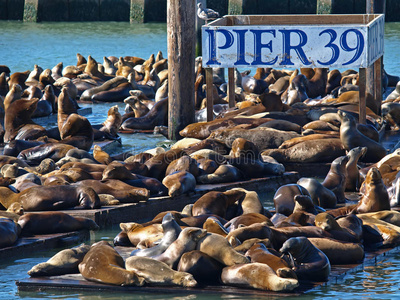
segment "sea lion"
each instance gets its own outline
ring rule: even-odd
[[[150,248],[144,249],[137,249],[131,252],[131,256],[144,256],[148,257],[155,256],[162,254],[178,237],[181,231],[181,228],[175,220],[171,213],[167,213],[162,220],[163,236],[159,244]]]
[[[284,259],[280,257],[279,253],[272,249],[268,249],[263,243],[256,243],[246,252],[245,256],[250,257],[252,263],[262,263],[266,264],[271,267],[274,271],[280,277],[297,279],[296,273],[290,268],[288,263]]]
[[[69,249],[63,250],[57,253],[48,260],[46,262],[40,263],[34,266],[28,271],[28,275],[32,277],[45,276],[52,276],[63,275],[68,274],[79,273],[78,265],[81,263],[84,257],[91,247],[89,245],[81,244],[80,246]]]
[[[208,255],[202,252],[197,250],[192,250],[194,251],[187,252],[183,254],[179,262],[178,271],[185,272],[192,274],[197,282],[202,283],[214,284],[218,284],[220,280],[220,276],[224,265],[219,262]]]
[[[190,173],[195,177],[199,176],[199,171],[196,160],[191,158],[190,156],[185,155],[171,162],[167,167],[165,175],[167,176],[178,171],[185,171]]]
[[[155,126],[167,125],[168,105],[168,98],[164,98],[156,103],[150,111],[144,116],[139,118],[135,118],[131,117],[125,120],[121,125],[121,129],[126,130],[136,129],[145,130],[153,130]]]
[[[333,239],[327,238],[309,238],[309,240],[315,247],[323,252],[328,258],[331,265],[338,265],[355,264],[359,263],[363,261],[365,255],[363,246],[358,243],[354,243],[339,241]]]
[[[334,239],[346,242],[359,243],[361,240],[361,236],[356,234],[353,230],[340,226],[334,218],[334,217],[327,213],[321,213],[315,216],[315,226],[316,226],[330,233]],[[359,221],[359,226],[363,225]]]
[[[345,190],[355,192],[359,191],[359,189],[361,185],[361,176],[359,171],[359,167],[357,165],[359,159],[367,152],[367,148],[365,147],[357,147],[350,150],[347,155],[349,158],[349,160],[346,165],[346,173],[347,171]]]
[[[11,219],[7,217],[0,217],[0,248],[3,248],[11,246],[16,242],[21,232],[21,230],[20,225]]]
[[[107,120],[102,123],[102,127],[98,130],[104,133],[107,138],[111,138],[113,139],[117,137],[117,133],[122,123],[122,117],[118,110],[118,106],[116,105],[111,107],[108,111],[107,116]]]
[[[89,121],[86,117],[74,113],[69,115],[63,124],[61,128],[59,126],[61,141],[62,143],[71,145],[79,149],[89,151],[92,145],[94,140],[94,136],[93,129]]]
[[[373,166],[368,172],[365,180],[363,184],[365,187],[365,192],[358,204],[356,210],[357,213],[363,213],[374,212],[384,210],[390,210],[390,203],[388,193],[386,188],[383,182],[382,177],[378,169]]]
[[[270,156],[277,160],[278,162],[283,163],[287,162],[300,163],[325,162],[330,162],[334,159],[341,155],[345,155],[345,150],[341,141],[337,138],[328,138],[324,139],[306,140],[302,142],[296,144],[286,149],[272,149],[266,150],[261,153],[262,156]]]
[[[356,121],[354,117],[347,113],[343,111],[338,111],[341,120],[340,133],[340,138],[346,150],[350,150],[356,147],[367,147],[367,152],[360,160],[364,162],[376,162],[383,158],[387,153],[385,148],[380,144],[365,136],[357,129],[356,125]]]
[[[100,201],[96,192],[91,187],[79,187],[66,185],[64,186],[42,186],[32,187],[19,193],[16,200],[22,204],[24,210],[29,211],[54,210],[60,210],[70,208],[77,206],[82,209],[92,209],[100,207]]]
[[[55,233],[70,232],[84,229],[89,230],[98,230],[99,226],[92,220],[87,218],[79,217],[74,217],[62,212],[43,212],[39,213],[27,213],[23,215],[19,218],[18,223],[21,227],[22,231],[22,235],[52,234]]]
[[[196,201],[193,206],[192,211],[193,216],[198,216],[206,214],[214,214],[224,218],[226,214],[228,207],[233,204],[237,202],[241,202],[245,198],[246,194],[245,192],[237,190],[230,190],[223,192],[211,191],[205,194]]]
[[[261,223],[265,222],[269,226],[273,226],[273,224],[270,220],[269,218],[262,214],[258,213],[246,213],[231,219],[223,226],[226,228],[230,231],[232,231],[238,228],[242,225],[247,226],[257,223]]]
[[[349,156],[341,156],[332,161],[330,169],[323,182],[322,181],[322,185],[326,188],[332,191],[335,195],[338,203],[345,203],[345,194],[344,194],[346,182],[347,173],[346,172],[346,165],[349,160]]]
[[[276,291],[290,291],[296,288],[299,284],[297,279],[279,277],[273,270],[272,268],[265,264],[261,263],[249,263],[247,264],[240,264],[224,268],[221,275],[221,281],[225,284],[244,287],[248,287],[265,290]]]
[[[337,203],[336,195],[330,190],[322,185],[319,181],[314,178],[300,178],[296,183],[307,189],[314,204],[322,207],[323,208],[335,208]]]
[[[170,197],[174,197],[187,193],[194,191],[196,186],[196,178],[190,173],[186,171],[178,171],[166,176],[162,181],[162,185],[163,183],[168,189],[168,194]]]
[[[144,163],[147,168],[148,168],[148,172],[147,176],[155,178],[159,180],[161,180],[164,178],[166,170],[169,164],[173,161],[179,158],[183,155],[183,151],[179,149],[173,149],[156,155],[151,158]]]
[[[156,259],[165,263],[174,269],[176,268],[182,255],[186,252],[188,252],[196,249],[196,246],[200,239],[202,239],[207,234],[206,230],[198,228],[192,227],[187,227],[181,231],[178,237],[163,253],[159,255],[154,257]],[[223,237],[220,238],[224,239]]]
[[[257,214],[264,214],[264,209],[263,205],[258,196],[257,192],[251,191],[246,190],[242,188],[234,188],[231,190],[237,190],[242,191],[246,193],[245,197],[241,203],[242,214],[256,213]]]
[[[111,157],[110,156],[107,152],[103,151],[99,145],[94,145],[93,148],[93,158],[98,162],[102,164],[107,165],[111,163],[112,161]]]
[[[276,212],[288,216],[292,213],[295,206],[294,196],[299,195],[305,195],[310,196],[309,192],[305,188],[298,184],[287,184],[278,188],[274,195],[273,199]]]
[[[165,285],[174,286],[193,287],[197,285],[197,282],[194,278],[192,274],[186,272],[176,271],[171,268],[165,263],[151,258],[145,257],[139,257],[136,256],[127,258],[125,265],[127,270],[132,270],[136,274],[144,279],[147,284],[154,285]]]
[[[26,161],[27,163],[35,165],[40,164],[40,162],[47,158],[51,158],[55,163],[65,156],[68,151],[76,147],[62,143],[46,143],[23,150],[19,153],[17,157],[18,159]]]
[[[242,180],[243,180],[244,176],[242,172],[237,168],[231,165],[223,164],[217,167],[213,173],[201,175],[197,177],[197,181],[202,184],[212,184],[219,183],[236,182]]]
[[[272,236],[272,232],[268,224],[270,224],[270,221],[266,221],[264,222],[251,224],[247,226],[240,226],[233,230],[231,230],[226,238],[231,245],[235,247],[238,245],[237,240],[241,243],[248,239],[255,238],[264,239],[268,238],[269,240]]]
[[[142,286],[144,283],[144,279],[140,277],[133,271],[129,271],[125,269],[125,263],[122,257],[106,241],[101,241],[92,245],[89,251],[85,256],[82,262],[78,265],[79,271],[86,280],[109,284],[118,285],[129,285]]]
[[[331,268],[330,262],[325,254],[314,246],[306,237],[295,237],[289,239],[284,243],[279,251],[282,253],[290,253],[294,259],[292,268],[300,280],[308,280],[320,282],[323,281],[327,281],[330,274]]]

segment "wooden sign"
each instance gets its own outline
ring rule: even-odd
[[[203,67],[226,67],[230,68],[249,67],[298,68],[303,67],[365,68],[371,65],[377,59],[383,55],[384,47],[384,15],[321,15],[303,16],[296,15],[292,16],[226,16],[202,27],[202,39]],[[266,24],[259,24],[264,20]]]

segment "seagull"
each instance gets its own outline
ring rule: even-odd
[[[220,17],[219,13],[211,9],[206,8],[202,8],[202,3],[198,3],[197,5],[198,7],[197,14],[198,18],[199,18],[206,21],[207,24],[207,21],[216,19]]]

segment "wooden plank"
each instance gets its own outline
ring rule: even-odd
[[[31,255],[33,251],[40,251],[55,248],[63,247],[75,244],[88,240],[90,237],[90,232],[86,230],[55,234],[40,235],[36,235],[31,237],[20,237],[14,245],[9,247],[1,248],[0,251],[0,261],[8,260],[15,257]]]
[[[168,136],[172,141],[181,138],[178,132],[188,125],[194,123],[195,117],[194,97],[195,67],[195,42],[196,38],[195,27],[195,4],[190,0],[169,0],[167,6],[168,66],[168,82],[169,86],[168,97],[169,101],[168,118]]]
[[[84,217],[92,219],[101,227],[103,227],[114,224],[118,224],[122,222],[144,222],[149,220],[162,211],[171,210],[181,211],[185,205],[193,203],[204,194],[210,191],[225,191],[232,188],[239,187],[249,190],[260,192],[260,193],[274,191],[284,184],[295,183],[301,177],[295,172],[287,172],[280,176],[274,176],[243,181],[220,184],[197,185],[194,192],[189,193],[172,198],[168,196],[151,198],[147,201],[136,203],[123,204],[115,206],[107,206],[99,209],[79,210],[72,209],[61,211],[76,217]]]
[[[213,98],[213,88],[214,90],[213,83],[213,69],[211,68],[205,68],[206,78],[206,84],[207,112],[207,122],[212,121],[213,119],[213,103],[214,105]]]
[[[387,256],[396,254],[399,248],[391,248],[367,253],[364,260],[361,264],[339,265],[332,265],[328,282],[320,282],[300,281],[300,286],[291,292],[277,292],[217,285],[213,286],[201,286],[193,288],[150,286],[137,287],[131,286],[117,286],[92,282],[85,280],[81,274],[72,274],[60,276],[31,278],[22,280],[16,282],[19,291],[35,291],[40,292],[44,290],[56,290],[68,288],[68,290],[83,290],[88,291],[97,290],[123,292],[175,293],[192,294],[207,294],[211,293],[226,294],[247,297],[251,296],[270,297],[289,297],[298,296],[317,287],[331,283],[336,283],[344,278],[346,274],[352,273],[361,269],[367,265],[375,265]],[[127,257],[133,248],[125,247],[117,247],[115,248],[123,257]]]
[[[382,64],[383,56],[382,56],[375,61],[374,66],[374,73],[375,71],[374,78],[375,78],[374,83],[374,98],[375,100],[378,104],[378,115],[381,115],[382,94]]]
[[[360,68],[359,71],[359,96],[360,100],[359,105],[359,123],[362,124],[366,124],[366,69],[364,68]]]
[[[229,107],[231,108],[235,106],[235,75],[234,77],[235,69],[233,68],[228,68],[228,99]]]

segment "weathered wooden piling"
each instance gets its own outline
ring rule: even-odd
[[[195,110],[194,101],[194,86],[195,76],[194,72],[195,56],[195,43],[196,39],[195,30],[195,0],[170,0],[167,5],[168,67],[168,78],[169,90],[168,95],[169,99],[168,126],[168,135],[170,139],[175,140],[180,139],[179,131],[189,124],[194,122],[194,114]]]
[[[144,18],[145,4],[146,0],[131,0],[130,3],[130,22],[133,23],[142,23],[144,22]]]

